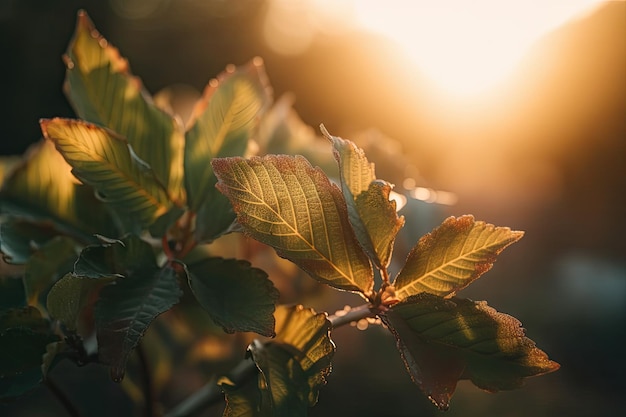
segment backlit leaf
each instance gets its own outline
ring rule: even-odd
[[[100,292],[100,297],[97,303],[95,312],[99,353],[99,358],[102,362],[111,366],[111,375],[114,381],[119,381],[123,378],[127,361],[129,355],[139,342],[152,321],[160,314],[170,309],[179,299],[182,294],[178,282],[178,273],[170,265],[159,269],[155,264],[153,268],[138,270],[123,278],[118,278],[116,282],[103,288]]]
[[[211,167],[207,162],[216,157],[235,156],[243,156],[261,113],[270,100],[266,77],[261,60],[254,60],[247,65],[237,69],[231,67],[207,85],[202,97],[195,106],[186,134],[185,160],[186,184],[191,210],[196,211],[212,193],[216,180]]]
[[[27,300],[30,305],[39,306],[41,301],[41,297],[46,295],[51,286],[67,273],[71,271],[78,254],[76,243],[70,238],[63,236],[57,236],[44,244],[42,247],[33,254],[26,264],[24,274],[24,284]]]
[[[295,263],[316,279],[337,288],[370,295],[373,284],[373,272],[370,262],[358,243],[349,222],[345,202],[340,192],[319,169],[315,169],[302,157],[280,156],[270,155],[265,157],[241,158],[215,158],[212,163],[219,180],[217,186],[231,201],[239,223],[250,236],[273,247],[279,255]]]
[[[308,393],[307,397],[309,406],[315,405],[318,399],[319,389],[326,384],[326,378],[331,372],[331,360],[335,351],[335,346],[330,337],[330,333],[332,326],[325,313],[316,313],[311,309],[306,309],[299,305],[297,306],[282,306],[276,310],[276,338],[269,343],[281,346],[291,353],[298,362],[308,381]]]
[[[458,379],[469,379],[478,387],[493,392],[521,387],[524,378],[539,375],[557,370],[560,365],[548,359],[545,353],[536,347],[534,342],[526,337],[519,321],[511,316],[498,312],[483,302],[454,298],[450,300],[426,293],[421,293],[393,306],[382,318],[397,339],[398,348],[412,379],[440,409],[447,409]]]
[[[330,371],[330,362],[334,352],[334,345],[330,338],[331,325],[324,314],[315,314],[311,309],[304,309],[300,306],[288,307],[281,306],[277,310],[277,338],[273,341],[263,344],[257,341],[250,345],[249,351],[258,369],[257,378],[251,378],[245,383],[238,385],[225,378],[220,383],[227,396],[227,406],[223,416],[233,417],[254,416],[282,416],[286,417],[307,415],[307,409],[317,403],[319,388],[325,384],[327,375]]]
[[[498,254],[508,246],[523,237],[523,232],[513,231],[507,227],[498,227],[479,221],[474,221],[473,216],[466,215],[458,218],[450,217],[430,233],[422,237],[409,254],[405,265],[394,281],[396,296],[401,300],[421,292],[425,292],[444,297],[452,296],[478,278],[492,267]]]
[[[261,59],[256,59],[241,68],[230,67],[216,79],[210,81],[201,98],[194,108],[186,134],[185,158],[184,163],[186,175],[185,181],[191,210],[197,213],[196,240],[203,242],[210,242],[224,233],[234,220],[235,216],[227,199],[215,189],[216,178],[209,161],[216,157],[243,156],[255,131],[260,117],[270,100],[271,96]]]
[[[110,217],[103,204],[95,199],[91,187],[80,184],[71,172],[71,168],[50,141],[41,141],[31,147],[26,153],[23,163],[14,170],[6,180],[0,192],[0,209],[5,212],[35,221],[52,221],[57,229],[88,240],[91,234],[113,229]]]
[[[321,129],[326,138],[330,140],[333,146],[334,154],[339,166],[343,194],[347,204],[350,221],[357,237],[364,249],[380,269],[385,269],[390,262],[395,238],[404,223],[404,217],[397,217],[395,201],[388,199],[392,186],[384,181],[376,180],[374,165],[368,161],[363,151],[350,141],[335,136],[331,136],[322,124]]]
[[[132,147],[135,153],[152,168],[158,180],[165,186],[173,200],[180,204],[184,203],[183,174],[183,161],[184,133],[180,122],[155,106],[149,94],[143,87],[140,79],[131,73],[127,60],[120,56],[119,51],[100,35],[85,12],[81,11],[78,15],[76,30],[65,57],[67,69],[66,76],[65,91],[77,114],[81,119],[107,127],[124,137]]]
[[[96,189],[100,198],[116,207],[123,216],[138,221],[141,226],[148,227],[161,215],[167,212],[172,205],[165,190],[150,168],[133,153],[126,140],[115,136],[109,131],[95,125],[76,120],[56,118],[41,121],[42,130],[46,138],[54,142],[56,147],[72,167],[73,174],[81,180]]]
[[[217,324],[221,326],[227,333],[251,331],[270,337],[275,335],[274,330],[275,320],[273,315],[279,294],[265,272],[260,269],[251,267],[250,263],[242,260],[215,258],[207,258],[192,264],[188,264],[189,284],[196,298]]]

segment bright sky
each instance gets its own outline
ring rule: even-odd
[[[273,34],[274,40],[281,39],[291,42],[292,47],[299,41],[301,46],[311,40],[313,32],[306,27],[323,31],[338,25],[347,25],[351,15],[361,27],[381,33],[397,42],[424,73],[441,90],[452,96],[467,97],[487,92],[510,73],[530,46],[539,38],[568,20],[591,10],[601,0],[371,0],[273,0],[268,19],[266,38],[271,47],[271,28],[280,28],[278,33]],[[302,21],[302,15],[307,16],[308,25]]]

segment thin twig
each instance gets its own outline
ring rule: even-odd
[[[149,364],[145,351],[141,343],[136,347],[137,356],[139,361],[144,397],[144,417],[154,417],[154,389],[153,387],[151,370]]]
[[[168,412],[164,417],[188,417],[204,408],[223,400],[224,396],[215,378],[183,401]],[[376,313],[372,311],[369,304],[365,304],[346,311],[345,314],[336,314],[328,317],[334,329],[362,319],[375,316]],[[252,359],[244,359],[226,376],[235,385],[240,385],[256,374],[256,366]]]
[[[59,387],[49,375],[44,379],[44,384],[58,401],[61,403],[67,412],[68,415],[72,417],[81,417],[81,414],[76,407],[69,398]]]

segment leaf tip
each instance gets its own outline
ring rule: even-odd
[[[324,137],[330,141],[332,141],[332,137],[328,131],[323,123],[321,123],[319,127]]]

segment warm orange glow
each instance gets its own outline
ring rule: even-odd
[[[403,47],[419,67],[440,89],[454,96],[467,96],[485,92],[499,83],[511,72],[527,50],[538,38],[599,2],[598,0],[531,0],[514,2],[497,0],[453,1],[419,0],[414,1],[394,0],[358,0],[353,2],[358,21],[365,27],[390,37]]]

